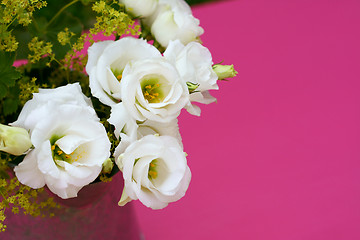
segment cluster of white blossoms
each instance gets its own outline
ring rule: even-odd
[[[107,121],[115,127],[115,135],[120,141],[111,157],[110,153],[111,145],[105,128],[100,122],[89,98],[84,95],[78,83],[52,89],[41,89],[24,106],[18,118],[10,127],[0,125],[0,137],[7,141],[0,141],[0,149],[16,155],[26,154],[24,160],[13,169],[20,182],[33,188],[39,188],[45,185],[53,192],[63,199],[75,197],[80,189],[94,181],[100,175],[104,163],[112,159],[123,174],[124,188],[119,204],[122,206],[132,200],[138,199],[145,205],[154,209],[160,209],[183,197],[189,185],[191,176],[179,131],[177,118],[184,107],[192,115],[200,115],[200,109],[194,102],[206,104],[216,101],[208,92],[218,88],[217,80],[235,76],[236,72],[232,66],[213,65],[211,52],[195,40],[204,31],[198,26],[199,21],[193,17],[189,6],[182,0],[122,0],[128,12],[141,17],[142,24],[146,25],[157,40],[166,49],[163,53],[144,39],[125,37],[115,41],[102,41],[94,43],[88,50],[88,61],[86,67],[92,96],[98,98],[101,103],[111,107],[111,114]]]
[[[156,48],[144,40],[131,37],[126,37],[119,40],[94,43],[88,50],[88,62],[86,69],[89,76],[92,95],[98,98],[102,103],[111,107],[111,114],[108,120],[115,128],[115,133],[121,140],[115,151],[115,162],[123,173],[125,184],[122,198],[119,204],[122,205],[132,199],[138,199],[147,206],[155,209],[165,207],[169,202],[177,200],[183,196],[188,186],[191,176],[183,150],[177,122],[177,118],[183,108],[196,115],[200,115],[200,108],[191,102],[209,103],[215,100],[207,91],[218,88],[217,83],[218,77],[213,68],[211,55],[208,49],[197,42],[193,42],[183,45],[179,40],[171,41],[163,54]],[[189,86],[197,89],[192,94]]]

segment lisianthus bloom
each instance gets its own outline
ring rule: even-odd
[[[137,60],[148,59],[156,57],[161,57],[161,53],[153,46],[149,44],[144,40],[138,39],[131,37],[127,37],[114,41],[103,41],[94,43],[88,50],[88,61],[86,66],[86,70],[89,76],[89,83],[92,95],[99,99],[104,105],[112,106],[122,100],[121,91],[121,83],[123,72],[125,67],[130,61]]]
[[[208,49],[197,42],[191,42],[184,46],[179,40],[174,41],[170,41],[169,45],[164,53],[164,57],[173,64],[175,65],[183,80],[196,86],[195,91],[190,94],[190,102],[198,102],[208,104],[217,100],[209,94],[208,90],[217,90],[218,88],[217,82],[218,78],[217,74],[213,71],[213,65],[211,53]],[[191,113],[195,115],[200,115],[200,110],[198,106],[189,104],[186,108]]]
[[[159,4],[157,9],[152,15],[147,18],[143,19],[143,23],[148,27],[155,38],[163,47],[167,47],[170,41],[178,39],[184,44],[194,41],[198,40],[199,36],[203,34],[204,30],[199,26],[199,20],[193,16],[191,9],[187,3],[183,0],[159,0]]]
[[[181,147],[183,147],[177,119],[164,123],[148,120],[143,121],[139,122],[129,116],[126,116],[127,113],[125,109],[121,110],[115,108],[123,108],[120,104],[113,107],[112,112],[108,121],[110,123],[116,128],[114,132],[116,137],[121,139],[120,143],[116,148],[114,154],[115,159],[124,152],[127,147],[132,143],[148,135],[171,136],[175,138],[178,142]]]
[[[29,151],[22,162],[14,168],[15,174],[20,182],[32,188],[41,188],[46,184],[51,191],[60,197],[65,199],[77,196],[78,191],[84,186],[95,180],[101,171],[103,162],[109,158],[111,145],[104,127],[99,121],[89,99],[83,95],[79,84],[69,84],[69,85],[52,89],[40,89],[39,93],[35,93],[32,100],[28,101],[24,106],[17,121],[12,124],[14,126],[22,127],[30,131],[31,142],[35,148]]]
[[[174,66],[163,58],[154,58],[150,59],[135,61],[125,67],[122,80],[121,87],[122,104],[131,116],[135,119],[141,121],[150,120],[160,122],[168,122],[175,119],[179,115],[181,110],[189,101],[189,95],[186,83],[183,82],[178,72]]]
[[[0,151],[3,151],[9,153],[13,155],[20,155],[26,152],[32,145],[29,135],[28,131],[27,130],[23,128],[7,126],[2,124],[0,124]]]
[[[116,162],[123,174],[125,186],[119,205],[123,205],[132,200],[138,199],[146,206],[155,209],[160,209],[166,207],[168,203],[176,201],[184,196],[189,184],[191,177],[191,173],[186,160],[185,154],[175,138],[168,136],[163,136],[147,135],[129,146],[124,153],[120,155]]]
[[[119,2],[124,4],[127,12],[131,14],[136,17],[147,17],[154,13],[158,3],[158,0],[119,0]]]

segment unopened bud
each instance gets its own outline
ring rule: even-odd
[[[213,67],[214,72],[217,74],[219,80],[222,80],[228,78],[235,77],[237,73],[237,71],[235,70],[233,65],[225,65],[217,64],[213,65]]]
[[[28,131],[25,128],[7,126],[2,124],[0,124],[0,151],[2,151],[15,155],[20,155],[26,152],[32,145]]]
[[[112,170],[114,165],[113,161],[109,158],[103,163],[103,170],[101,170],[105,173],[110,173]]]

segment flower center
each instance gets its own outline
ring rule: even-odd
[[[51,148],[54,161],[55,160],[66,161],[64,162],[72,163],[72,160],[71,155],[69,155],[65,153],[55,144],[51,146]]]
[[[122,77],[123,70],[113,69],[111,69],[112,72],[119,82],[121,81]]]
[[[154,78],[150,78],[142,81],[141,86],[142,92],[145,99],[150,103],[157,103],[161,102],[164,98],[164,95],[162,90],[160,86],[161,86],[160,82],[158,79]]]
[[[156,167],[157,169],[157,159],[154,159],[154,161],[153,159],[149,165],[148,178],[151,179],[156,179],[158,175],[157,171]]]
[[[56,143],[57,140],[61,138],[62,137],[57,136],[53,136],[50,140],[52,153],[53,160],[54,160],[56,164],[56,161],[64,161],[71,164],[74,162],[78,161],[81,157],[81,155],[79,154],[75,154],[76,150],[70,154],[67,154],[64,152],[62,150]]]

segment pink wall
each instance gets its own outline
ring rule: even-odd
[[[239,73],[237,78],[220,84],[220,91],[212,93],[218,98],[218,103],[202,107],[202,116],[197,118],[183,112],[180,121],[185,150],[189,155],[188,160],[193,176],[187,196],[163,210],[154,211],[143,206],[139,203],[135,204],[140,223],[147,240],[170,239],[174,240],[187,239],[300,240],[360,239],[360,80],[360,2],[355,0],[272,0],[237,0],[195,7],[194,13],[200,20],[205,30],[202,40],[211,51],[215,62],[234,63]]]

